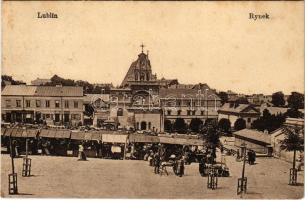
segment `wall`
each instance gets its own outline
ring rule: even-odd
[[[153,130],[153,127],[155,127],[155,131],[160,132],[160,131],[162,132],[161,118],[161,114],[159,113],[135,113],[135,124],[139,123],[140,126],[141,122],[145,121],[147,125],[147,131],[148,129],[148,124],[150,121],[151,125],[151,129],[149,130]]]

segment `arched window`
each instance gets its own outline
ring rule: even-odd
[[[140,129],[139,124],[139,122],[136,122],[136,130]]]
[[[135,79],[137,82],[138,78],[138,72],[135,72]]]
[[[150,79],[149,73],[147,73],[146,76],[146,80],[149,81]]]
[[[123,109],[121,108],[120,107],[117,111],[117,116],[123,116]]]
[[[145,73],[141,73],[140,78],[141,81],[144,81],[145,79]]]

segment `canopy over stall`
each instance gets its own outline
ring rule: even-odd
[[[7,129],[5,128],[1,128],[1,136],[5,136],[5,133]]]
[[[27,137],[36,137],[38,133],[38,129],[27,129]]]
[[[105,143],[126,143],[126,140],[128,135],[124,134],[102,134],[102,142]]]
[[[91,140],[89,141],[94,140],[98,141],[103,139],[102,138],[102,137],[100,132],[96,131],[92,131],[88,132],[85,132],[85,136],[84,139],[86,140]]]
[[[159,143],[160,141],[159,137],[155,136],[145,135],[136,134],[133,134],[129,135],[129,142],[132,143]]]
[[[51,138],[55,138],[56,134],[56,129],[41,129],[39,136],[42,137]]]
[[[186,143],[188,143],[186,145],[203,146],[205,144],[203,140],[199,139],[187,139]]]
[[[14,137],[26,137],[26,129],[18,128],[14,128],[12,131],[11,135],[9,136]]]
[[[11,136],[12,132],[13,132],[13,128],[10,128],[6,129],[6,130],[4,134],[4,136]]]
[[[56,133],[55,137],[58,138],[64,138],[62,139],[70,138],[71,132],[70,130],[57,130]]]
[[[83,131],[79,131],[81,132],[71,132],[71,139],[76,140],[85,140],[85,132]]]
[[[160,141],[160,143],[165,144],[172,144],[183,145],[187,145],[187,139],[181,138],[164,137],[159,137]]]

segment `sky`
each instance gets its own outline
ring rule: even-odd
[[[144,51],[148,50],[153,72],[157,74],[158,78],[176,78],[183,84],[207,83],[210,87],[220,90],[232,90],[236,92],[249,94],[256,93],[272,94],[278,90],[288,94],[292,91],[304,92],[304,2],[113,2],[79,2],[40,2],[4,1],[3,5],[2,32],[3,36],[2,53],[2,74],[11,75],[18,80],[23,80],[28,83],[37,78],[49,78],[55,74],[67,78],[78,80],[86,80],[92,83],[112,83],[116,86],[120,84],[132,62],[136,60],[141,50],[140,46],[143,42],[145,46]],[[37,12],[52,12],[58,15],[58,19],[37,19]],[[257,14],[269,13],[270,19],[266,20],[254,20],[248,18],[251,12]]]

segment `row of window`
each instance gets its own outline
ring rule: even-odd
[[[196,110],[187,110],[187,115],[196,115]],[[167,110],[167,115],[172,115],[172,111],[171,110]],[[200,115],[205,115],[205,113],[202,109],[200,112]],[[181,115],[182,111],[180,110],[178,110],[177,113],[177,115]]]
[[[194,107],[196,106],[203,107],[207,105],[206,101],[204,101],[202,100],[201,102],[197,101],[193,100],[195,101],[185,101],[177,100],[167,101],[163,102],[163,100],[161,100],[163,105],[168,106],[173,106],[171,107],[180,106],[194,106]],[[220,102],[216,102],[213,100],[214,101],[210,100],[208,102],[209,107],[210,106],[215,106],[216,103],[216,105]]]
[[[59,121],[60,119],[60,114],[42,114],[42,118],[45,119],[49,119],[53,120],[54,119],[55,121]],[[79,114],[71,114],[71,120],[81,120],[81,115]],[[66,118],[70,118],[67,116],[63,117]]]
[[[42,100],[36,100],[35,102],[35,106],[38,108],[42,106],[41,101]],[[32,106],[31,104],[31,100],[25,100],[25,107],[27,107],[28,108]],[[22,101],[20,100],[16,100],[16,107],[22,107]],[[64,102],[64,108],[69,108],[70,106],[69,102],[70,101],[66,100]],[[60,108],[60,100],[55,100],[55,108]],[[6,106],[7,108],[11,107],[11,100],[6,100]],[[79,107],[78,101],[74,101],[73,104],[74,109]],[[45,107],[50,107],[50,100],[45,100]]]

